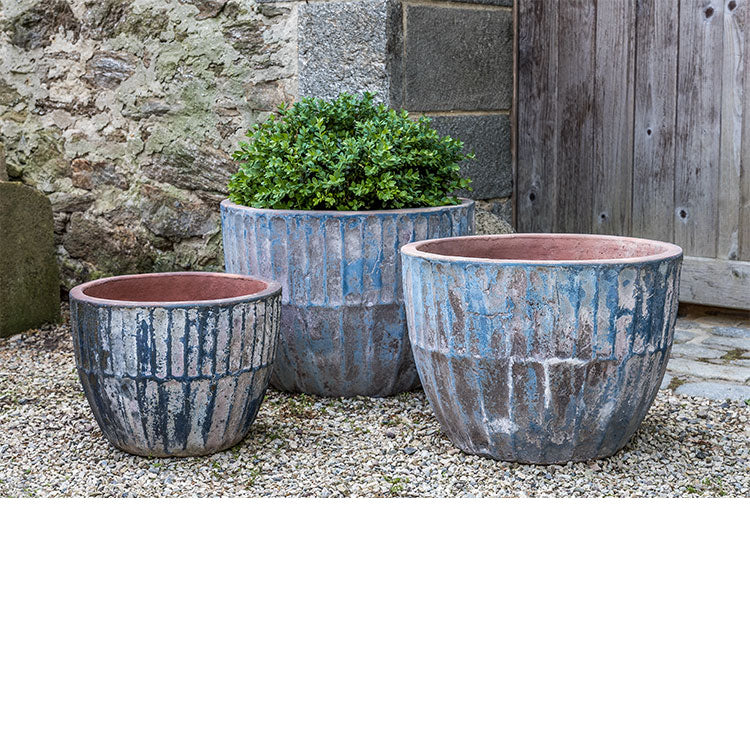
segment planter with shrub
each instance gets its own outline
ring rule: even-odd
[[[426,117],[416,121],[373,100],[371,93],[358,97],[345,94],[332,101],[305,98],[253,128],[234,156],[240,167],[229,183],[229,198],[220,205],[226,271],[273,279],[282,284],[282,325],[272,384],[279,389],[328,396],[387,396],[408,390],[419,384],[408,337],[401,285],[400,246],[416,240],[472,234],[474,221],[474,202],[455,198],[455,192],[469,185],[459,174],[459,162],[464,158],[461,141],[438,136]]]

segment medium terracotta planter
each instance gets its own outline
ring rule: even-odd
[[[239,275],[185,272],[122,276],[90,281],[70,291],[72,333],[79,376],[96,420],[107,439],[118,448],[139,455],[164,456],[203,455],[227,449],[247,436],[267,389],[277,346],[280,317],[280,288],[277,283]]]
[[[521,234],[426,241],[406,245],[402,251],[405,301],[412,347],[422,384],[437,417],[450,439],[463,451],[511,461],[548,464],[610,456],[625,445],[639,427],[660,386],[670,352],[677,309],[681,249],[675,245],[639,239],[586,235],[525,235]]]
[[[474,203],[465,199],[460,205],[413,209],[355,212],[297,211],[248,208],[226,200],[220,205],[226,271],[276,279],[282,286],[282,322],[279,350],[271,383],[281,390],[336,397],[358,395],[387,396],[414,388],[419,383],[408,339],[402,293],[399,248],[407,242],[429,238],[464,235],[473,231]]]

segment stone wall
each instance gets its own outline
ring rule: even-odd
[[[476,188],[471,195],[501,215],[508,215],[511,175],[509,118],[512,90],[512,0],[450,2],[379,0],[308,2],[296,0],[54,0],[6,0],[0,7],[0,138],[6,146],[9,177],[33,185],[50,197],[54,211],[56,246],[64,287],[98,275],[158,270],[222,268],[218,205],[233,169],[230,155],[249,126],[285,102],[305,94],[330,96],[342,91],[372,90],[391,105],[431,115],[440,131],[463,139],[478,157],[465,168]]]
[[[8,174],[46,192],[53,203],[57,251],[65,287],[98,274],[222,267],[218,207],[233,167],[229,156],[250,124],[296,94],[296,32],[293,3],[250,3],[245,0],[18,0],[5,1],[0,19],[0,137],[6,143]]]

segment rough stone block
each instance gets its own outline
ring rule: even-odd
[[[188,190],[219,194],[224,196],[229,179],[237,169],[237,165],[228,154],[208,145],[203,145],[188,141],[170,144],[152,157],[152,162],[144,168],[144,173],[155,180]]]
[[[61,32],[69,32],[74,40],[78,38],[80,30],[80,23],[77,19],[71,7],[66,0],[42,0],[32,5],[6,23],[12,44],[27,50],[31,50],[48,46],[55,35]]]
[[[151,185],[142,185],[140,191],[142,197],[140,209],[143,225],[155,235],[172,239],[185,239],[199,236],[206,237],[219,229],[215,207],[181,191],[167,190]]]
[[[367,90],[374,92],[379,100],[394,106],[401,106],[401,4],[393,0],[356,0],[345,2],[312,2],[300,4],[298,12],[298,95],[332,98],[343,92],[360,93]]]
[[[512,226],[514,225],[513,210],[513,204],[512,197],[490,200],[480,201],[480,207],[498,217]]]
[[[139,60],[134,55],[127,53],[101,52],[96,54],[87,62],[86,73],[82,78],[98,88],[113,89],[129,78],[135,71]]]
[[[8,336],[46,323],[59,321],[60,300],[59,273],[53,248],[53,219],[50,201],[38,191],[24,184],[12,182],[0,182],[0,336]]]
[[[510,223],[490,211],[481,208],[477,206],[475,209],[475,234],[482,235],[490,235],[509,234],[513,233],[513,229]]]
[[[407,8],[405,56],[405,107],[414,111],[485,110],[510,109],[512,101],[513,75],[513,43],[512,14],[505,10],[499,10],[472,8],[469,4],[464,8],[414,5]]]
[[[474,199],[497,198],[510,195],[512,191],[512,170],[509,117],[505,115],[459,115],[431,117],[432,122],[439,133],[460,139],[464,142],[466,152],[474,151],[476,157],[463,163],[462,176],[471,178],[473,190],[465,195]]]

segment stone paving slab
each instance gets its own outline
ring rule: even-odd
[[[750,400],[750,385],[732,384],[733,383],[710,381],[689,382],[682,384],[675,389],[675,394],[693,396],[718,400]]]
[[[678,344],[686,343],[690,341],[694,338],[694,333],[692,330],[688,330],[676,329],[674,333],[674,343]]]
[[[691,308],[686,312],[681,311],[677,321],[671,357],[661,387],[682,395],[695,396],[717,400],[750,400],[750,313],[738,312],[734,314],[701,308]]]
[[[670,359],[668,366],[668,371],[674,374],[703,379],[725,380],[737,383],[744,383],[750,380],[750,367],[736,366],[732,364],[717,364],[681,357],[675,357]]]
[[[696,359],[703,359],[709,357],[720,359],[726,354],[726,350],[715,348],[711,348],[702,344],[695,344],[689,343],[675,343],[672,348],[671,357],[682,357]]]
[[[725,350],[736,349],[750,350],[750,335],[746,338],[731,338],[713,335],[715,336],[708,336],[702,340],[702,344],[707,346],[724,348]]]

